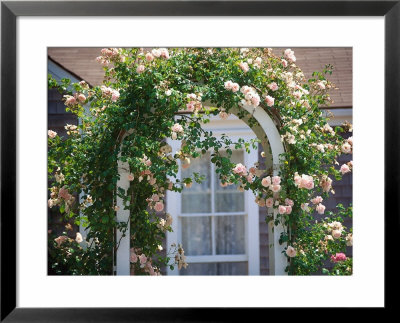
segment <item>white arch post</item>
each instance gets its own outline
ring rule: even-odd
[[[271,148],[273,165],[273,174],[277,176],[280,166],[280,162],[279,158],[280,154],[284,153],[284,149],[280,135],[273,121],[266,111],[260,107],[245,106],[242,107],[250,113],[251,113],[260,125],[265,134],[268,139]],[[283,255],[284,245],[279,245],[279,240],[281,233],[285,231],[281,223],[277,227],[276,225],[272,231],[272,226],[268,226],[269,234],[269,243],[270,247],[269,249],[270,275],[288,275],[285,271],[287,264],[287,258]],[[273,215],[275,220],[278,213],[276,209],[269,208],[268,212]]]

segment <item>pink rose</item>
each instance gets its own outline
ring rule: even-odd
[[[273,177],[272,178],[272,184],[277,185],[281,183],[281,179],[280,176],[275,176]]]
[[[249,71],[249,67],[247,63],[245,62],[241,62],[239,65],[240,69],[244,72],[247,73]]]
[[[265,177],[264,177],[261,182],[262,186],[267,187],[269,187],[271,184],[271,177],[269,176]]]
[[[54,131],[50,130],[48,130],[48,134],[49,138],[54,139],[57,135],[58,134]]]
[[[317,204],[321,203],[323,200],[324,199],[320,196],[318,196],[314,198],[311,200],[312,203],[316,205]]]
[[[331,255],[331,260],[336,263],[336,262],[345,261],[347,258],[345,254],[343,253],[336,253],[336,255]]]
[[[247,175],[247,170],[245,166],[240,163],[239,163],[234,167],[233,171],[234,173],[245,176]]]
[[[320,203],[320,205],[319,203],[316,207],[316,211],[320,214],[324,214],[324,212],[326,207]]]
[[[282,205],[279,205],[278,210],[279,214],[285,214],[286,212],[286,207]]]
[[[155,211],[160,212],[164,209],[164,205],[163,202],[160,201],[156,203],[154,207]]]
[[[297,253],[295,249],[291,246],[288,246],[286,252],[287,256],[290,257],[295,257]]]
[[[293,51],[290,49],[286,49],[284,53],[284,55],[285,59],[290,60],[288,61],[295,62],[296,60],[296,58]]]
[[[132,174],[128,174],[127,178],[128,178],[129,181],[133,181],[134,179],[134,175]]]
[[[270,96],[266,96],[265,99],[266,102],[269,107],[272,107],[274,104],[274,98]]]
[[[131,263],[135,263],[137,262],[138,258],[132,247],[130,250],[130,261]]]
[[[146,258],[145,254],[142,254],[139,256],[140,264],[143,265],[147,262],[147,256]]]
[[[292,210],[292,206],[288,205],[286,207],[286,214],[291,214]]]
[[[290,206],[293,206],[294,204],[293,200],[286,198],[285,201],[286,204]]]
[[[178,133],[182,133],[183,131],[183,127],[179,124],[177,123],[173,125],[171,129],[172,131]]]
[[[169,59],[170,55],[169,57],[169,53],[167,49],[165,48],[160,48],[161,56],[162,58]]]
[[[146,60],[149,62],[153,61],[154,57],[151,53],[147,53],[145,56]]]
[[[253,176],[252,175],[248,175],[247,177],[247,181],[250,183],[254,182],[253,181]]]
[[[236,92],[239,91],[240,87],[239,84],[235,83],[234,82],[231,88],[232,92]]]
[[[333,238],[337,239],[341,237],[341,230],[332,230],[332,234]]]
[[[288,66],[288,62],[284,59],[281,60],[283,67],[287,68],[286,67]]]
[[[267,199],[266,200],[266,206],[268,207],[272,207],[274,202],[273,198],[269,198]]]
[[[115,102],[119,99],[120,95],[119,91],[115,90],[113,90],[112,93],[111,99],[114,103]]]
[[[144,72],[145,68],[145,66],[143,65],[139,65],[136,70],[137,73],[140,74]]]
[[[274,91],[278,90],[278,86],[276,82],[273,82],[267,86],[269,87],[272,91]]]
[[[85,95],[81,94],[78,95],[78,99],[80,102],[84,102],[86,99]]]
[[[341,148],[341,150],[342,152],[348,154],[349,152],[350,154],[352,150],[352,146],[347,142],[343,144]]]
[[[193,110],[194,112],[195,107],[194,103],[196,102],[191,101],[187,104],[186,105],[187,110],[192,112]]]
[[[273,185],[269,188],[275,193],[276,193],[280,191],[281,190],[281,186],[279,185]]]
[[[340,171],[342,174],[343,175],[351,171],[350,170],[350,169],[348,165],[347,164],[343,164],[340,169]]]
[[[229,80],[225,82],[224,85],[225,89],[230,90],[232,89],[233,83],[233,82]]]

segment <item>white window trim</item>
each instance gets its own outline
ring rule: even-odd
[[[258,205],[254,202],[255,196],[252,191],[245,191],[245,207],[244,212],[235,212],[238,214],[245,214],[246,246],[246,254],[242,255],[187,256],[186,260],[189,264],[199,262],[225,262],[248,261],[248,275],[260,275],[260,254],[259,231],[259,210]],[[212,130],[214,136],[218,137],[224,133],[233,141],[237,141],[240,137],[247,141],[257,138],[249,127],[240,120],[235,117],[231,117],[222,124],[218,122],[219,120],[214,118],[210,123],[203,126],[204,130]],[[167,202],[166,205],[167,211],[173,217],[172,232],[167,232],[167,251],[172,243],[181,243],[182,240],[180,236],[179,225],[181,214],[181,194],[176,192],[168,191],[166,195]],[[251,149],[249,154],[244,151],[244,164],[249,167],[258,161],[258,149]],[[180,141],[168,139],[168,143],[171,145],[173,153],[180,149]],[[167,275],[180,275],[176,265],[174,270],[167,268]],[[177,176],[181,179],[181,172],[180,167]],[[212,216],[218,216],[218,213],[211,213]],[[211,216],[208,214],[200,214],[203,216]],[[214,181],[211,181],[211,185],[214,185]],[[213,229],[212,235],[216,234]],[[215,248],[215,243],[213,243],[213,248]],[[191,217],[196,214],[190,214]],[[172,260],[174,258],[170,255]]]

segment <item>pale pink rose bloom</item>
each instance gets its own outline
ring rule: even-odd
[[[59,191],[58,196],[64,199],[64,200],[68,200],[72,197],[71,196],[68,191],[69,190],[64,187],[61,187]]]
[[[133,181],[134,179],[134,175],[132,174],[128,174],[127,178],[128,178],[129,181]]]
[[[323,200],[324,199],[320,196],[318,196],[314,198],[311,200],[312,203],[316,205],[317,204],[321,203]]]
[[[171,137],[171,139],[176,140],[177,138],[177,133],[176,132],[172,132]]]
[[[287,256],[290,257],[295,257],[297,253],[295,249],[291,246],[288,246],[286,252]]]
[[[269,188],[275,193],[276,193],[280,191],[281,190],[281,186],[279,185],[273,185]]]
[[[161,51],[158,49],[153,49],[152,51],[152,55],[155,57],[160,57],[161,55]]]
[[[266,200],[266,206],[268,207],[272,207],[273,206],[273,202],[274,202],[273,198],[269,198],[267,199]]]
[[[293,200],[286,198],[285,201],[286,204],[290,206],[293,206],[294,204]]]
[[[186,105],[187,110],[192,111],[190,112],[194,111],[195,107],[195,102],[191,101],[187,104]]]
[[[84,102],[86,99],[85,95],[84,94],[80,94],[78,95],[78,99],[80,102]]]
[[[279,205],[278,210],[279,214],[285,214],[286,212],[286,207],[282,205]]]
[[[286,214],[291,214],[292,210],[292,206],[288,205],[286,207]]]
[[[275,176],[273,177],[272,178],[272,184],[277,185],[281,183],[281,179],[280,176]]]
[[[163,202],[160,201],[156,203],[154,207],[154,208],[157,212],[161,212],[164,208],[164,206]]]
[[[324,212],[326,207],[320,203],[320,205],[319,203],[316,207],[316,211],[320,214],[324,214]]]
[[[341,148],[341,151],[344,153],[351,153],[352,149],[352,146],[347,142],[343,144]]]
[[[245,166],[240,163],[238,163],[233,170],[233,172],[240,175],[245,175],[243,176],[247,175],[247,170]]]
[[[146,258],[145,254],[142,254],[139,256],[140,264],[143,265],[147,262],[147,256]]]
[[[169,53],[167,49],[165,48],[160,48],[161,56],[162,58],[169,59],[170,55],[169,57]]]
[[[252,97],[250,101],[251,101],[252,105],[256,107],[259,105],[260,101],[260,97],[257,95],[256,95]]]
[[[115,90],[113,90],[112,93],[111,99],[114,103],[115,102],[119,99],[120,95],[119,91]]]
[[[151,53],[147,53],[145,56],[146,60],[149,62],[153,61],[154,57]]]
[[[287,68],[286,67],[288,66],[288,62],[284,59],[281,60],[283,67]]]
[[[151,198],[154,202],[160,201],[159,200],[159,196],[157,194],[153,194]]]
[[[322,81],[318,81],[320,82],[317,82],[318,87],[321,89],[325,89],[325,85]]]
[[[255,63],[259,65],[262,63],[262,58],[261,57],[257,57],[255,60]]]
[[[50,130],[48,130],[48,134],[49,138],[53,139],[57,136],[57,132]]]
[[[350,170],[350,169],[348,165],[347,164],[343,164],[340,169],[340,171],[342,174],[343,175],[351,171]]]
[[[232,89],[233,83],[233,82],[229,80],[225,82],[224,85],[225,89],[230,90]]]
[[[54,206],[54,202],[53,199],[49,199],[48,202],[48,207],[51,208]]]
[[[286,49],[284,53],[285,59],[290,60],[288,61],[295,62],[296,60],[296,58],[293,51],[290,49]]]
[[[253,181],[253,176],[252,175],[248,175],[247,177],[247,181],[250,183],[254,182]]]
[[[240,87],[239,84],[235,83],[234,82],[231,88],[232,92],[236,92],[239,91]]]
[[[242,71],[246,73],[247,72],[249,71],[249,67],[247,63],[245,62],[241,62],[239,65],[240,69],[242,69]]]
[[[294,180],[296,185],[299,186],[301,185],[302,177],[296,172],[294,176]]]
[[[265,99],[266,102],[269,107],[271,107],[274,105],[274,101],[275,99],[274,98],[270,96],[266,96]]]
[[[146,167],[147,166],[151,166],[152,164],[151,160],[149,159],[148,158],[145,162]]]
[[[327,178],[322,180],[321,182],[321,186],[324,192],[328,192],[331,189],[332,185],[331,186],[332,182],[332,178],[331,180],[328,176]]]
[[[353,137],[352,136],[348,138],[347,141],[349,144],[353,146]]]
[[[56,242],[58,246],[59,247],[60,247],[62,243],[66,241],[69,238],[66,236],[60,236],[54,239]]]
[[[70,106],[70,105],[74,105],[76,104],[76,100],[75,97],[71,96],[63,96],[66,97],[65,105]]]
[[[264,177],[261,182],[262,186],[267,187],[269,187],[271,184],[271,177],[269,176],[265,177]]]
[[[138,258],[132,247],[130,250],[130,262],[132,263],[136,263],[138,259]]]
[[[149,183],[151,185],[157,184],[156,183],[156,179],[154,178],[150,178]]]
[[[332,234],[333,238],[337,239],[340,238],[341,234],[341,230],[332,230]]]
[[[77,243],[81,243],[83,241],[83,237],[82,237],[81,233],[77,232],[76,235],[76,239],[75,239]]]
[[[179,124],[177,123],[173,125],[171,129],[174,132],[180,133],[183,132],[183,127]]]
[[[145,68],[145,66],[143,65],[138,65],[137,69],[136,70],[137,73],[140,74],[144,72]]]
[[[278,90],[278,86],[276,82],[273,82],[267,86],[269,87],[272,91],[274,91]]]

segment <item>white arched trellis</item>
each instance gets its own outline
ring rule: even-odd
[[[247,123],[252,115],[257,121],[259,125],[251,127],[254,132],[261,141],[265,152],[267,148],[269,146],[272,154],[271,158],[274,176],[278,174],[280,163],[279,159],[284,150],[280,135],[273,121],[266,111],[260,107],[254,108],[250,106],[244,106],[242,107],[251,114],[241,120]],[[282,225],[277,225],[273,230],[269,226],[269,244],[274,246],[270,250],[269,260],[270,262],[270,274],[275,275],[285,275],[285,269],[287,265],[287,258],[283,255],[284,246],[279,244],[279,238],[284,229]],[[129,237],[130,227],[129,222],[125,237],[122,232],[117,229],[116,236],[117,241],[121,240],[119,247],[116,253],[116,266],[115,271],[117,275],[130,275],[130,239]],[[118,161],[118,168],[120,177],[117,183],[118,186],[126,190],[129,186],[128,174],[129,172],[129,166],[126,162]],[[129,216],[129,210],[124,210],[123,198],[117,197],[117,205],[119,209],[116,217],[118,222],[128,222]],[[236,115],[240,112],[239,107],[228,111]],[[274,213],[275,218],[277,214],[277,211],[269,210]]]

